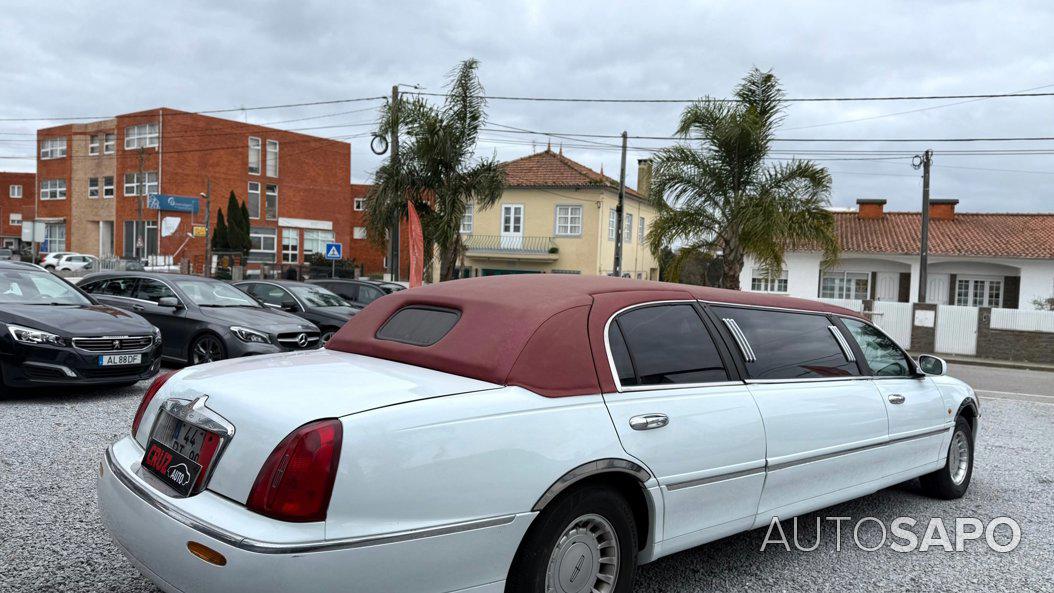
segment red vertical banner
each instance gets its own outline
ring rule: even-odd
[[[424,263],[423,258],[423,231],[419,217],[412,202],[408,200],[408,219],[409,235],[408,239],[409,247],[409,282],[410,288],[422,286],[423,282],[423,267]]]

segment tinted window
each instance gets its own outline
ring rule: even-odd
[[[358,285],[350,283],[332,282],[334,283],[318,283],[318,284],[340,296],[346,300],[354,302],[358,300]]]
[[[609,342],[611,353],[619,380],[622,385],[632,385],[636,384],[636,376],[630,355],[624,339],[617,323],[613,323],[610,327],[609,332]]]
[[[85,291],[92,294],[107,296],[132,297],[136,282],[136,278],[112,278],[91,283],[83,287]]]
[[[747,339],[758,361],[746,363],[751,379],[777,379],[831,377],[859,375],[859,370],[855,363],[849,362],[830,329],[831,321],[825,315],[725,307],[713,307],[718,317],[734,319]]]
[[[136,298],[151,301],[156,303],[162,298],[170,297],[175,298],[175,294],[168,286],[161,282],[156,280],[143,278],[139,283],[136,293]]]
[[[363,304],[368,304],[385,294],[381,289],[367,286],[361,286],[359,290],[359,297],[358,301]]]
[[[626,312],[617,318],[609,331],[609,340],[613,345],[613,357],[616,357],[615,346],[621,337],[613,334],[620,332],[628,351],[628,357],[632,364],[633,372],[629,373],[624,361],[620,369],[617,357],[616,362],[623,386],[726,381],[728,377],[714,342],[694,307],[686,304],[643,307]]]
[[[842,319],[844,324],[863,352],[865,360],[875,376],[910,376],[913,371],[904,353],[894,341],[876,328],[863,322],[849,319]]]
[[[378,339],[395,341],[420,346],[429,346],[434,344],[444,337],[453,327],[460,317],[460,313],[454,310],[420,307],[406,307],[393,314],[378,331],[376,335]]]

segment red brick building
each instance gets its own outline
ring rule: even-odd
[[[365,186],[350,185],[350,144],[338,141],[161,107],[97,122],[66,125],[38,130],[38,185],[35,216],[23,208],[24,220],[37,219],[43,227],[38,238],[41,251],[72,250],[104,256],[133,257],[144,253],[159,263],[190,263],[196,272],[204,265],[205,238],[192,236],[195,227],[205,223],[205,200],[200,194],[210,191],[213,227],[220,209],[226,210],[230,192],[248,205],[253,246],[249,261],[263,264],[304,263],[329,240],[344,243],[344,257],[362,263],[367,273],[380,272],[384,257],[364,239],[361,222],[362,212],[354,209],[354,198],[365,192]],[[136,226],[141,201],[143,223]]]
[[[32,205],[35,191],[36,175],[32,173],[12,172],[0,172],[0,247],[12,249],[17,249],[21,244],[23,209],[26,204]]]

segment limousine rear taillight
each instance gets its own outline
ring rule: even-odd
[[[176,371],[168,371],[158,375],[151,384],[145,393],[139,405],[133,418],[131,434],[135,437],[146,409],[163,385],[174,375]]]
[[[280,443],[267,459],[256,479],[247,501],[247,506],[250,510],[278,520],[294,522],[308,522],[325,520],[339,461],[342,438],[342,423],[336,419],[327,419],[308,423],[295,430]]]

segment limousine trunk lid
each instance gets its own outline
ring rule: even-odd
[[[245,358],[185,369],[172,379],[165,389],[165,399],[177,398],[190,401],[205,395],[205,412],[217,415],[234,426],[234,435],[217,457],[206,488],[234,500],[244,503],[265,460],[282,440],[300,426],[318,419],[337,418],[374,409],[442,396],[501,388],[494,384],[395,362],[328,350],[309,351]],[[141,444],[146,441],[146,430],[140,433]]]

